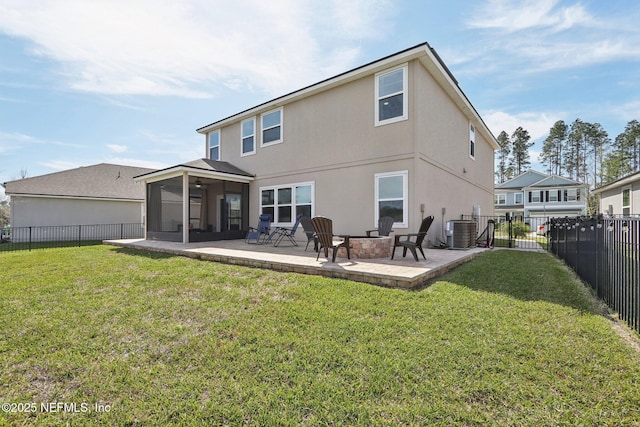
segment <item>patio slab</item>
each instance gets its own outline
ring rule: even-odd
[[[139,239],[107,240],[105,244],[183,256],[199,259],[252,267],[345,279],[394,288],[415,289],[422,286],[429,280],[448,272],[453,268],[474,258],[478,254],[488,249],[482,248],[472,248],[467,250],[425,249],[426,260],[415,261],[411,254],[404,258],[399,247],[396,251],[395,259],[384,258],[376,259],[355,259],[337,258],[335,264],[321,255],[318,261],[311,247],[305,252],[304,247],[306,243],[301,242],[299,247],[292,246],[252,245],[239,240],[191,243],[187,244]]]

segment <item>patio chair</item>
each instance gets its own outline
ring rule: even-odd
[[[390,232],[393,232],[392,228],[394,221],[393,217],[386,216],[380,218],[378,222],[378,228],[371,230],[366,230],[367,237],[371,237],[371,232],[377,232],[379,236],[389,236]]]
[[[296,217],[296,221],[292,228],[277,227],[271,235],[270,237],[275,239],[273,243],[276,248],[281,242],[284,238],[288,238],[294,246],[299,246],[295,239],[295,234],[302,218],[303,214],[298,214]]]
[[[310,242],[314,241],[314,251],[318,252],[318,245],[317,238],[315,234],[315,231],[311,222],[311,218],[307,217],[302,217],[300,222],[303,228],[305,234],[308,240],[306,245],[305,250],[306,251]]]
[[[433,215],[428,217],[424,218],[417,233],[402,235],[395,235],[394,245],[391,258],[393,260],[395,253],[395,249],[400,246],[403,247],[403,257],[406,257],[407,249],[409,249],[413,255],[416,261],[419,261],[416,250],[417,247],[426,261],[426,257],[422,248],[422,243],[434,219]],[[414,236],[416,240],[411,240]]]
[[[335,262],[337,251],[340,247],[346,248],[348,260],[350,259],[349,236],[341,235],[343,236],[336,236],[333,234],[332,223],[331,219],[324,217],[313,217],[311,221],[317,237],[319,244],[317,260],[318,260],[321,249],[324,249],[324,254],[327,259],[329,258],[328,253],[329,248],[333,249],[332,262]]]
[[[259,222],[257,228],[250,227],[246,237],[246,243],[253,244],[262,244],[270,242],[271,239],[270,232],[272,218],[271,214],[263,214],[259,216]]]

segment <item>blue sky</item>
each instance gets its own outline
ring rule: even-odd
[[[555,120],[600,122],[613,140],[631,119],[640,119],[640,6],[638,0],[530,1],[486,0],[394,1],[372,0],[237,0],[233,1],[181,0],[162,2],[155,0],[0,0],[0,183],[18,178],[23,169],[31,176],[104,162],[161,168],[205,156],[204,139],[195,129],[273,98],[426,41],[434,47],[452,71],[464,91],[496,136],[503,130],[511,134],[519,125],[527,129],[537,143],[531,152],[534,162],[542,142]]]

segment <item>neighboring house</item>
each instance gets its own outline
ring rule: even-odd
[[[621,215],[628,216],[640,213],[640,171],[627,176],[593,190],[593,194],[598,194],[600,201],[599,205],[600,213],[608,215]]]
[[[533,170],[529,170],[495,187],[495,203],[494,210],[496,215],[500,216],[510,213],[515,216],[520,216],[528,218],[565,217],[585,215],[587,206],[588,185],[566,178],[555,175],[548,175]]]
[[[134,176],[152,171],[152,169],[108,164],[103,163],[4,183],[6,194],[11,197],[11,227],[81,225],[128,223],[143,223],[145,186],[133,180]]]
[[[493,157],[498,143],[433,48],[424,43],[272,100],[197,129],[206,139],[206,158],[136,177],[147,186],[147,238],[180,241],[243,238],[249,226],[256,226],[260,212],[272,214],[275,226],[291,227],[298,212],[309,217],[320,215],[333,219],[334,232],[356,235],[376,227],[380,216],[393,216],[395,233],[416,232],[423,217],[433,215],[436,219],[428,238],[440,237],[446,220],[459,219],[461,214],[493,213]]]

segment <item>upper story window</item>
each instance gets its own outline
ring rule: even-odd
[[[242,121],[241,126],[241,155],[243,156],[253,154],[256,152],[255,145],[255,118],[251,118],[246,120]]]
[[[283,110],[281,108],[262,114],[261,117],[261,123],[262,135],[261,146],[282,142],[282,122]]]
[[[399,171],[401,172],[381,173],[375,175],[375,194],[376,202],[374,224],[378,223],[379,218],[386,216],[394,217],[394,227],[404,228],[408,227],[408,171]]]
[[[475,159],[475,129],[473,125],[469,125],[469,154],[470,158]]]
[[[541,202],[541,191],[530,191],[529,194],[529,202],[532,203],[537,203]]]
[[[208,134],[209,158],[212,160],[220,160],[220,131],[216,130]]]
[[[506,194],[502,193],[504,194],[496,194],[495,197],[495,204],[498,205],[506,205]]]
[[[399,121],[406,120],[408,116],[407,107],[407,64],[392,70],[376,74],[375,79],[375,92],[376,96],[375,113],[375,122],[376,126]]]
[[[523,204],[523,194],[521,193],[514,193],[514,204]]]
[[[572,202],[579,201],[580,199],[580,193],[579,189],[572,188],[574,189],[568,189],[564,191],[564,200],[568,202]]]

